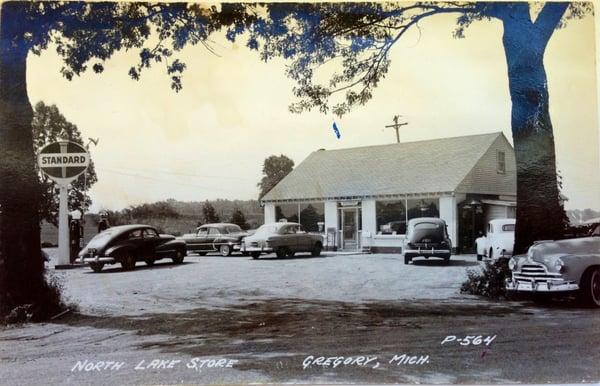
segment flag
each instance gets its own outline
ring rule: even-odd
[[[335,122],[333,122],[333,129],[335,133],[337,138],[339,139],[341,136],[340,132]]]

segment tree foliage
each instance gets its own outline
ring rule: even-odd
[[[55,105],[47,105],[40,101],[35,105],[32,125],[35,151],[39,151],[43,146],[61,139],[66,139],[84,146],[84,142],[78,127],[66,119]],[[85,213],[92,202],[88,192],[90,187],[98,181],[93,162],[90,158],[90,163],[86,171],[71,183],[68,195],[68,203],[69,211],[78,210]],[[40,207],[40,218],[57,226],[58,218],[59,201],[57,192],[58,188],[56,183],[38,169],[38,173],[42,187],[42,199]]]
[[[272,155],[265,159],[262,170],[263,176],[258,186],[260,190],[259,196],[259,200],[286,176],[293,170],[294,165],[294,161],[282,154],[280,156]]]
[[[220,219],[216,212],[216,211],[212,204],[207,200],[203,205],[202,210],[204,223],[219,223]]]
[[[288,58],[287,75],[297,83],[293,91],[298,100],[289,106],[291,112],[300,112],[316,108],[325,113],[330,111],[340,116],[349,112],[353,107],[367,103],[372,97],[375,89],[385,77],[391,65],[390,52],[393,46],[410,30],[418,27],[420,20],[445,13],[456,15],[456,26],[453,37],[463,38],[466,30],[473,22],[492,19],[505,20],[517,16],[542,32],[540,39],[548,38],[554,29],[563,27],[568,19],[579,19],[592,11],[592,3],[546,3],[541,8],[535,21],[531,20],[530,4],[526,3],[496,2],[426,2],[404,3],[359,3],[273,3],[262,5],[263,12],[239,22],[228,29],[227,37],[233,41],[240,37],[245,38],[247,47],[258,51],[262,59],[266,61],[276,57]],[[330,75],[318,77],[321,70]]]
[[[239,226],[243,229],[248,229],[248,225],[244,214],[239,208],[235,208],[231,216],[230,222]]]

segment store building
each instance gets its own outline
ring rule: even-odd
[[[278,184],[263,197],[265,222],[286,221],[300,222],[308,231],[325,233],[327,247],[345,250],[369,249],[373,251],[400,251],[408,219],[418,217],[440,217],[446,221],[449,234],[455,248],[465,253],[473,249],[474,240],[491,218],[515,217],[516,197],[516,168],[513,148],[501,132],[487,134],[335,150],[319,150],[312,153]]]

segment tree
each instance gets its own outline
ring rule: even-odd
[[[202,209],[203,215],[204,223],[216,223],[220,222],[220,219],[216,212],[214,207],[213,207],[207,199],[203,205]]]
[[[272,155],[265,159],[263,166],[263,176],[260,183],[257,184],[260,190],[259,197],[259,201],[266,194],[286,176],[291,172],[294,166],[294,161],[282,154],[280,156]]]
[[[27,54],[39,54],[52,43],[64,63],[61,73],[69,80],[90,68],[97,73],[103,72],[103,63],[119,50],[138,50],[140,61],[129,69],[129,75],[135,80],[139,79],[144,69],[155,63],[162,64],[171,80],[171,86],[176,92],[182,88],[181,75],[186,65],[173,57],[174,53],[189,45],[201,44],[210,49],[205,40],[211,33],[243,16],[242,5],[224,4],[219,7],[180,3],[72,2],[35,2],[14,1],[2,3],[0,18],[0,152],[2,159],[0,166],[0,314],[5,314],[18,305],[31,304],[41,319],[60,308],[60,300],[44,278],[44,263],[40,251],[40,207],[43,195],[35,165],[32,125],[33,113],[27,93]],[[150,46],[146,46],[151,37],[157,38]]]
[[[239,226],[243,229],[248,229],[248,226],[246,222],[246,219],[243,212],[238,208],[236,207],[233,212],[231,217],[230,222]]]
[[[498,19],[503,25],[503,44],[508,70],[509,89],[512,103],[511,124],[517,164],[517,220],[515,253],[523,253],[535,240],[561,237],[564,218],[558,195],[553,129],[549,113],[549,98],[546,73],[543,60],[546,47],[555,30],[564,26],[567,20],[580,18],[592,11],[592,3],[543,2],[535,19],[531,17],[532,4],[520,2],[418,2],[414,3],[368,3],[268,4],[265,11],[246,24],[239,24],[227,35],[232,41],[246,31],[247,46],[258,51],[265,61],[279,56],[289,60],[287,75],[297,83],[293,91],[298,100],[290,106],[290,110],[297,113],[317,108],[324,113],[331,112],[341,116],[357,106],[365,104],[371,99],[373,91],[385,76],[391,64],[389,53],[394,44],[423,19],[442,14],[457,14],[455,37],[462,38],[467,27],[476,21]],[[340,65],[333,75],[321,76],[320,69],[330,75],[333,62]],[[320,84],[322,78],[329,80]],[[338,95],[342,101],[335,102]]]
[[[36,152],[44,146],[60,139],[66,139],[84,145],[80,132],[77,126],[66,120],[55,105],[49,106],[39,101],[35,106],[32,124],[34,145]],[[92,159],[90,163],[86,172],[73,181],[69,190],[68,201],[69,211],[79,210],[85,212],[91,204],[91,199],[87,193],[90,187],[98,181]],[[40,218],[57,226],[59,202],[57,191],[58,187],[55,182],[38,170],[41,186],[42,201],[40,208]]]

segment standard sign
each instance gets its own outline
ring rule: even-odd
[[[52,179],[59,183],[65,184],[73,180],[85,171],[89,164],[90,160],[89,154],[83,146],[74,142],[62,140],[47,145],[41,149],[38,155],[38,164],[42,171]]]

